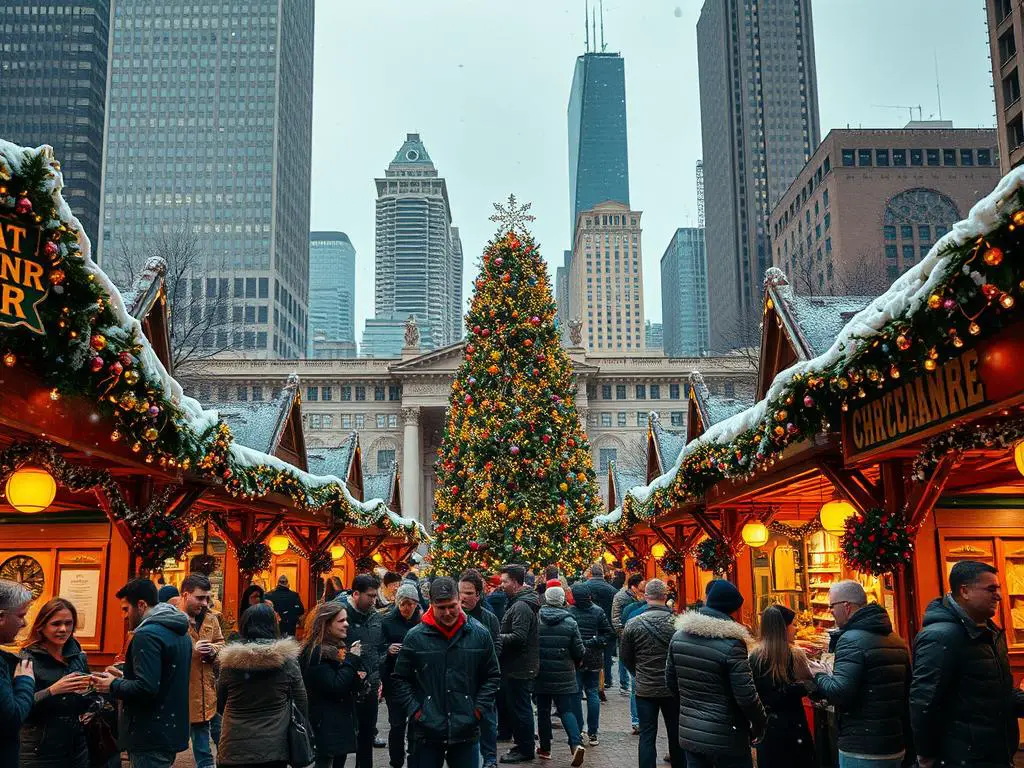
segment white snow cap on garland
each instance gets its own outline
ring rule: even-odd
[[[927,256],[896,279],[889,289],[871,302],[851,319],[839,334],[831,347],[821,355],[808,361],[799,362],[775,376],[764,398],[749,408],[712,426],[699,438],[684,447],[672,468],[649,484],[632,488],[625,494],[641,504],[645,504],[654,492],[672,485],[685,458],[704,444],[728,444],[741,434],[763,422],[768,402],[780,396],[795,374],[821,373],[835,364],[849,360],[861,345],[874,337],[891,321],[911,315],[927,304],[927,300],[944,276],[952,255],[951,249],[960,247],[996,229],[1004,218],[1018,208],[1014,195],[1024,187],[1024,165],[1013,170],[1001,179],[992,192],[974,205],[966,219],[960,221],[932,246]],[[617,508],[608,514],[596,517],[593,524],[600,528],[616,524],[622,518],[622,510]],[[767,277],[775,277],[770,269]]]
[[[117,326],[96,329],[109,337],[130,338],[133,332],[142,349],[139,356],[141,372],[146,380],[157,384],[169,400],[182,412],[183,422],[178,425],[201,435],[220,421],[217,411],[204,409],[198,401],[184,394],[182,387],[164,367],[146,337],[138,320],[128,314],[125,301],[117,287],[91,257],[91,244],[80,223],[62,196],[63,178],[60,170],[55,167],[52,147],[45,145],[35,148],[25,148],[0,139],[0,179],[7,173],[21,175],[24,162],[42,154],[50,173],[44,184],[44,189],[51,197],[61,223],[75,231],[86,272],[94,276],[94,281],[109,298],[109,305],[117,320]],[[429,538],[423,525],[413,519],[400,516],[387,507],[382,499],[372,499],[366,502],[355,500],[344,482],[337,477],[311,475],[280,459],[233,442],[231,446],[231,458],[241,466],[252,467],[264,465],[295,475],[306,487],[315,488],[337,483],[362,524],[374,524],[385,517],[395,526],[408,530],[417,529],[422,539]]]

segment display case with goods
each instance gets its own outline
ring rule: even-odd
[[[810,609],[814,623],[823,630],[830,629],[834,624],[834,619],[829,609],[829,591],[832,585],[843,577],[838,538],[822,530],[808,536],[806,542],[807,550],[809,598]]]

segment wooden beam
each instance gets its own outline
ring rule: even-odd
[[[324,537],[317,545],[317,551],[321,552],[328,551],[347,526],[343,523],[334,526],[326,533]]]
[[[180,516],[188,513],[198,500],[203,496],[207,489],[203,486],[188,485],[184,487],[183,491],[172,503],[169,507],[169,513],[176,516]]]
[[[943,456],[926,482],[916,487],[907,499],[908,507],[907,521],[911,526],[918,527],[932,510],[935,504],[941,496],[954,470],[961,458],[960,452],[953,451],[948,453]]]
[[[697,540],[705,531],[700,526],[696,526],[684,540],[681,549],[682,552],[686,553],[693,547]]]
[[[705,511],[697,509],[691,510],[691,515],[700,527],[711,537],[720,540],[725,539],[721,530],[713,521],[708,518]]]
[[[264,542],[285,518],[285,514],[278,514],[265,524],[261,529],[254,533],[253,542]]]
[[[282,526],[283,532],[287,535],[305,557],[308,559],[316,549],[315,539],[311,540],[308,536],[304,534],[295,526],[288,524]]]
[[[670,537],[666,534],[667,533],[653,522],[648,525],[661,543],[665,545],[669,552],[676,553],[676,546]]]
[[[862,512],[875,507],[881,507],[885,505],[885,495],[858,470],[850,470],[844,469],[829,461],[822,461],[818,465],[822,473],[836,489],[845,495],[850,502]]]
[[[221,533],[236,550],[240,548],[244,544],[243,537],[230,528],[226,515],[220,511],[215,511],[210,514],[210,520]]]
[[[103,511],[111,524],[128,546],[130,551],[133,537],[127,524],[122,520],[116,517],[106,495],[101,488],[97,486],[92,489],[100,507]]]

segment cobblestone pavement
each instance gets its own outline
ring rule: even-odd
[[[607,690],[608,701],[602,704],[600,728],[600,745],[588,748],[584,765],[605,768],[629,768],[637,764],[637,737],[632,735],[629,713],[628,697],[620,695],[618,687]],[[553,730],[554,736],[551,761],[537,759],[531,764],[537,768],[570,768],[570,758],[565,734],[557,720],[553,720]],[[374,749],[374,768],[388,768],[387,749]],[[378,728],[381,736],[386,739],[387,735],[387,710],[382,704],[378,721]],[[194,768],[190,753],[181,753],[174,768]],[[667,755],[667,741],[662,723],[659,735],[659,754]],[[511,748],[509,743],[498,743],[499,755]],[[346,768],[354,768],[354,757],[350,756],[346,762]]]

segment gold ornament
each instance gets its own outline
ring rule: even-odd
[[[143,435],[144,439],[150,442],[153,442],[157,440],[159,436],[159,431],[154,427],[149,427],[144,431]]]

